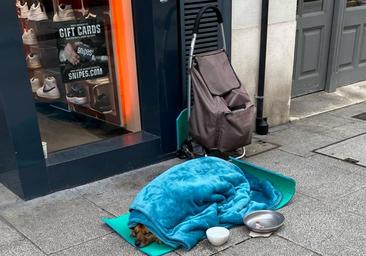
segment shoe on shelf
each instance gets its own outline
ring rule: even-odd
[[[28,18],[29,8],[27,2],[25,1],[23,5],[19,0],[16,2],[16,6],[18,9],[18,18],[26,19]]]
[[[33,29],[32,28],[27,31],[28,30],[24,29],[24,32],[22,36],[23,44],[28,45],[36,45],[37,43],[37,38],[35,33]]]
[[[29,69],[34,69],[41,68],[42,64],[41,66],[40,60],[38,55],[33,53],[30,53],[26,58],[27,65]]]
[[[75,20],[74,10],[73,10],[71,5],[60,4],[57,8],[57,12],[55,12],[53,19],[54,22],[58,22],[65,21]]]
[[[34,77],[33,76],[30,80],[32,91],[34,93],[36,93],[39,88],[41,88],[41,83],[39,79],[40,78]]]
[[[104,114],[112,113],[112,107],[109,98],[106,94],[102,93],[96,97],[96,99],[95,103],[93,107],[95,110]]]
[[[46,77],[44,81],[43,86],[36,91],[36,93],[38,97],[46,99],[55,100],[60,98],[60,94],[59,90],[57,86],[57,83],[55,78],[51,76],[47,77]]]
[[[83,18],[88,19],[92,19],[97,17],[97,15],[92,13],[88,12],[88,14],[83,16],[85,17]]]
[[[68,102],[78,105],[83,105],[87,103],[87,94],[85,89],[79,84],[74,84],[70,86],[70,90],[67,94],[66,97]]]
[[[105,85],[110,83],[109,77],[103,77],[99,78],[86,80],[87,83],[95,85]]]
[[[33,3],[28,13],[28,20],[33,21],[38,21],[47,20],[48,18],[47,14],[46,14],[44,6],[39,2],[37,3]]]

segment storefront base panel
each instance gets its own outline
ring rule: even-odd
[[[84,184],[118,174],[157,162],[161,159],[160,153],[160,139],[153,135],[146,133],[138,133],[130,135],[118,137],[99,143],[95,143],[85,146],[85,150],[78,149],[73,152],[62,152],[62,156],[56,154],[55,159],[50,159],[51,164],[48,165],[47,170],[49,181],[50,192],[56,191]],[[72,154],[74,154],[74,160],[70,161],[65,161],[56,163],[56,157],[59,161],[63,157],[69,160]],[[89,151],[89,156],[83,155]],[[94,151],[100,151],[97,153]]]
[[[35,173],[30,171],[34,166],[25,167],[18,170],[5,172],[0,174],[0,182],[2,183],[23,199],[28,200],[55,192],[61,190],[81,185],[135,169],[170,158],[173,154],[164,154],[161,150],[161,142],[160,138],[152,134],[144,132],[140,132],[117,137],[96,143],[89,144],[67,150],[54,153],[50,155],[46,162],[46,177],[39,177],[37,185],[34,179],[27,179],[27,173]]]

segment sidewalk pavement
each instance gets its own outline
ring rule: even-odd
[[[248,160],[257,164],[292,177],[297,181],[297,195],[290,205],[280,210],[286,217],[285,226],[269,238],[250,239],[247,230],[243,227],[234,228],[228,243],[220,247],[212,247],[205,239],[189,252],[178,250],[169,255],[218,255],[222,256],[249,255],[298,255],[366,255],[366,167],[362,166],[366,159],[355,159],[354,156],[366,158],[366,132],[366,122],[351,117],[366,111],[366,102],[353,106],[315,116],[272,129],[268,136],[255,136],[254,144],[248,147]],[[142,255],[100,222],[99,218],[119,215],[127,211],[131,201],[140,188],[169,167],[182,161],[174,159],[165,162],[72,189],[55,193],[46,197],[24,202],[0,184],[0,256],[42,256],[46,255],[63,256],[98,256],[102,255],[115,256],[123,256]],[[335,159],[340,155],[350,159],[346,161]],[[347,143],[348,138],[353,138],[351,143]]]

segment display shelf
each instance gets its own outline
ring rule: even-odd
[[[36,95],[38,94],[34,93],[34,99],[38,102],[51,104],[56,105],[61,104],[61,106],[67,105],[65,106],[69,105],[68,104],[67,100],[63,98],[55,99],[57,100],[51,99],[43,98]],[[68,110],[68,107],[67,108]]]
[[[26,19],[19,19],[21,31],[33,29],[37,39],[37,44],[31,45],[24,45],[25,59],[29,53],[37,54],[41,63],[41,67],[36,69],[29,69],[29,78],[36,77],[39,79],[42,86],[46,77],[50,76],[55,78],[61,96],[60,99],[54,101],[38,97],[35,93],[33,97],[36,103],[44,103],[51,104],[63,110],[71,111],[105,121],[117,125],[122,126],[121,102],[119,91],[119,83],[116,78],[115,70],[112,33],[111,30],[111,19],[108,12],[109,8],[107,4],[100,4],[94,3],[89,6],[89,11],[97,16],[97,18],[85,19],[79,10],[74,9],[75,20],[56,22],[53,21],[54,10],[57,6],[51,0],[47,1],[42,1],[49,20],[35,21],[30,21]],[[87,50],[92,49],[94,56],[108,55],[108,62],[107,69],[105,63],[99,59],[89,60],[86,54],[84,60],[80,60],[80,63],[73,66],[68,62],[60,63],[59,54],[64,49],[67,44],[72,45],[73,49],[79,56],[83,56],[77,51],[81,44]],[[78,80],[77,72],[84,72],[85,68],[93,68],[96,64],[103,71],[103,75],[108,76],[109,80],[107,84],[92,83],[86,80]],[[97,24],[102,24],[101,32],[91,35],[76,34],[77,38],[60,37],[59,32],[60,29],[67,31],[76,26],[88,26]],[[88,104],[81,106],[67,101],[66,96],[70,90],[70,86],[75,84],[82,85],[86,91],[88,100]],[[106,94],[114,112],[106,114],[101,113],[92,108],[100,94]],[[33,3],[32,0],[27,0],[29,6]],[[76,76],[72,78],[68,78],[70,74]],[[99,75],[95,75],[93,80]],[[70,81],[73,79],[77,81]]]
[[[68,104],[73,108],[75,112],[79,113],[83,113],[87,115],[98,119],[103,120],[109,123],[116,125],[116,123],[119,123],[119,120],[116,114],[114,110],[112,113],[107,113],[105,114],[97,111],[92,108],[91,106],[89,107],[82,105],[78,105],[71,103]]]
[[[37,107],[41,107],[45,104],[54,108],[60,109],[60,110],[68,112],[72,112],[69,108],[69,106],[66,101],[48,101],[44,99],[39,98],[36,96],[34,96],[40,100],[37,100],[35,103],[35,104]]]
[[[30,50],[32,53],[36,53],[39,55],[40,61],[43,67],[47,67],[48,69],[57,68],[59,69],[59,65],[58,50],[56,47],[43,45],[42,46],[38,44],[39,45],[34,45],[30,46]]]

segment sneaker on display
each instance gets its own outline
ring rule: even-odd
[[[48,76],[44,81],[43,86],[36,91],[37,96],[41,98],[49,99],[53,100],[61,98],[60,97],[60,93],[58,88],[57,85],[56,79],[54,77]]]
[[[68,102],[79,105],[83,105],[87,103],[87,96],[86,91],[81,85],[77,84],[72,84],[74,85],[70,86],[70,90],[67,94],[66,97]]]
[[[106,94],[102,93],[103,94],[98,95],[96,99],[95,103],[93,107],[95,110],[104,114],[112,113],[112,107],[109,98]]]
[[[53,19],[54,22],[58,22],[65,21],[75,20],[74,10],[73,10],[71,5],[60,4],[57,9],[58,9],[57,12],[55,12]]]
[[[110,83],[109,77],[103,77],[99,78],[86,80],[87,83],[95,85],[105,85]]]
[[[30,55],[29,53],[26,59],[27,65],[29,69],[34,69],[41,68],[41,65],[39,57],[37,54],[30,53]]]
[[[94,14],[89,12],[86,16],[85,14],[84,17],[86,19],[92,19],[97,17],[98,16]]]
[[[18,18],[27,19],[28,17],[29,9],[28,5],[26,1],[23,4],[19,1],[16,2],[16,6],[18,9]]]
[[[32,77],[30,80],[32,91],[34,93],[36,93],[39,88],[41,88],[41,83],[39,79],[40,78]]]
[[[28,45],[36,45],[37,43],[37,39],[36,35],[33,30],[32,28],[27,31],[28,30],[24,29],[24,32],[22,36],[23,44]]]
[[[28,20],[33,21],[38,21],[47,20],[48,18],[47,14],[46,14],[44,6],[39,2],[36,4],[37,3],[33,3],[29,11],[28,16]]]

